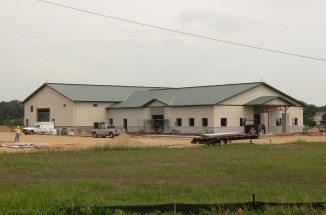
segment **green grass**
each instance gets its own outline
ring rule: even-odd
[[[58,214],[58,208],[66,208],[75,205],[87,207],[109,205],[135,205],[164,204],[173,202],[194,204],[246,202],[251,201],[251,196],[254,191],[257,196],[257,201],[274,202],[326,202],[326,143],[300,143],[269,147],[260,145],[243,144],[224,146],[174,149],[160,148],[109,148],[109,147],[75,151],[42,151],[31,153],[0,154],[0,214]]]

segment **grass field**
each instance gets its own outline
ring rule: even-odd
[[[0,154],[0,214],[58,214],[58,208],[65,208],[74,205],[87,207],[109,205],[140,205],[173,203],[206,204],[245,202],[251,201],[251,196],[254,191],[257,196],[257,201],[274,202],[326,202],[326,143],[298,143],[283,145],[275,145],[271,148],[265,145],[240,144],[227,146],[171,149],[163,148],[96,148],[74,151],[43,151],[32,153],[22,153]]]

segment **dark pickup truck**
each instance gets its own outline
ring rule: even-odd
[[[258,125],[252,124],[250,125],[245,125],[244,129],[244,133],[247,134],[261,134],[265,133],[265,129],[266,131],[265,125]]]

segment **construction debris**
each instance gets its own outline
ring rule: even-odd
[[[33,144],[26,143],[22,144],[24,143],[13,143],[15,144],[11,144],[8,148],[32,148],[33,146]]]

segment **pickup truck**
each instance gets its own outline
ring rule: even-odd
[[[96,138],[100,136],[104,138],[107,136],[111,137],[109,138],[114,138],[116,136],[120,135],[121,133],[125,133],[125,129],[117,129],[115,126],[111,125],[100,125],[97,129],[93,129],[92,131],[92,135],[95,139]]]

